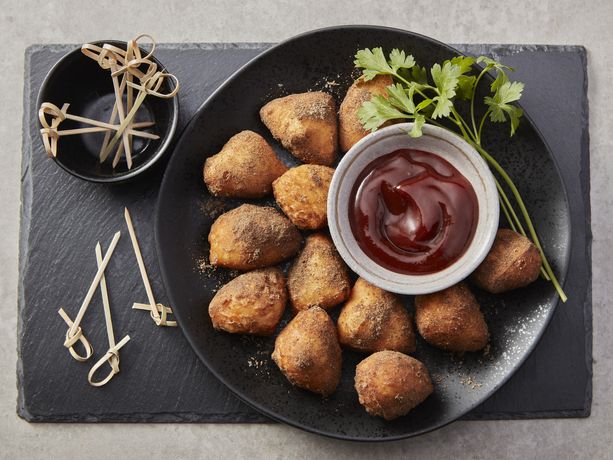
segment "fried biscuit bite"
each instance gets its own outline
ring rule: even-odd
[[[334,392],[340,380],[341,375],[342,353],[337,338],[336,329],[332,320],[324,310],[318,307],[299,312],[291,322],[281,331],[276,340],[272,358],[286,378],[295,386],[326,396]]]
[[[210,248],[210,264],[237,270],[249,270],[274,265],[293,256],[299,251],[302,240],[300,233],[288,219],[272,207],[257,206],[249,204],[244,204],[221,215],[212,225],[208,237]]]
[[[369,414],[382,417],[386,420],[391,420],[404,415],[423,402],[434,390],[427,368],[420,361],[404,354],[394,351],[381,351],[370,355],[356,366],[355,386],[360,402]]]
[[[302,165],[289,170],[273,182],[273,190],[276,201],[283,211],[298,228],[311,230],[323,228],[327,225],[327,200],[329,187],[335,170],[327,166],[315,165]]]
[[[458,352],[475,351],[482,349],[487,345],[489,337],[488,328],[478,303],[466,284],[460,283],[437,293],[415,296],[415,317],[418,331],[425,341],[434,346],[445,350]]]
[[[204,181],[211,194],[221,197],[260,198],[269,195],[272,191],[272,182],[289,169],[278,159],[273,150],[263,137],[252,131],[242,131],[229,139],[220,152],[206,159],[204,167]]]
[[[321,234],[314,234],[307,237],[305,245],[301,253],[295,260],[288,273],[288,289],[292,306],[295,311],[305,310],[314,306],[318,306],[324,309],[329,309],[341,303],[347,299],[351,288],[350,281],[345,264],[340,257],[332,241],[328,236]]]
[[[373,80],[365,81],[362,76],[356,80],[349,89],[343,101],[340,106],[339,115],[339,142],[341,152],[346,152],[356,143],[370,132],[363,128],[358,116],[358,111],[364,102],[368,101],[375,95],[386,96],[386,87],[393,84],[392,76],[386,75],[378,75]]]
[[[283,314],[287,300],[286,284],[284,274],[277,268],[267,268],[244,273],[235,278],[220,289],[209,304],[209,312],[214,328],[232,333],[249,334],[264,336],[272,335]]]
[[[360,277],[356,282],[347,301],[341,311],[338,321],[339,340],[342,345],[353,350],[369,353],[385,350],[392,350],[407,353],[414,353],[416,345],[414,329],[411,316],[397,296],[373,285]]]
[[[336,107],[335,101],[329,94],[321,92],[307,92],[274,99],[262,107],[260,111],[260,117],[275,138],[296,157],[304,163],[319,164],[328,166],[334,163],[337,154],[338,134]]]
[[[542,262],[541,256],[536,246],[527,238],[520,234],[508,229],[499,229],[496,238],[490,251],[484,260],[471,276],[471,280],[482,289],[495,294],[526,286],[538,278]]]

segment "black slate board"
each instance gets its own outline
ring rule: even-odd
[[[24,119],[18,335],[18,414],[29,421],[240,422],[261,422],[269,420],[241,403],[201,365],[178,329],[155,327],[147,313],[129,310],[132,302],[146,299],[122,217],[123,206],[130,207],[157,300],[166,302],[155,254],[153,236],[153,212],[163,165],[134,183],[118,186],[88,184],[72,177],[46,159],[39,137],[35,103],[38,90],[49,67],[73,46],[31,46],[26,53]],[[496,394],[464,418],[473,419],[495,419],[588,416],[590,412],[592,367],[591,264],[588,122],[586,52],[582,47],[489,45],[457,45],[466,53],[495,55],[517,68],[517,78],[527,84],[522,104],[539,127],[555,155],[568,192],[572,222],[572,248],[566,290],[572,300],[558,308],[538,347],[518,372]],[[94,361],[84,364],[74,362],[62,345],[66,328],[56,311],[62,305],[73,317],[96,270],[93,248],[99,238],[105,248],[116,230],[124,233],[107,271],[116,336],[130,335],[133,340],[121,351],[121,373],[101,390],[88,386],[86,375]],[[232,72],[266,48],[267,44],[184,44],[159,46],[156,55],[182,81],[180,128],[184,126],[203,100]],[[106,341],[101,304],[97,293],[82,325],[99,356],[105,351]]]

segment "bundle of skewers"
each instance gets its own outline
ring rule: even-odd
[[[143,130],[149,130],[156,124],[152,121],[135,122],[136,116],[147,96],[166,98],[173,98],[179,90],[179,83],[176,77],[159,69],[157,63],[151,59],[155,50],[155,41],[149,35],[143,34],[127,42],[125,50],[112,44],[106,43],[101,46],[90,44],[82,45],[81,50],[84,55],[96,61],[102,69],[110,71],[115,97],[115,102],[109,120],[105,122],[68,113],[69,104],[65,103],[61,108],[49,102],[43,102],[39,110],[39,119],[42,126],[41,133],[45,150],[49,156],[56,157],[58,153],[58,141],[61,136],[106,132],[99,153],[99,160],[102,164],[113,153],[112,167],[115,168],[124,154],[128,170],[132,167],[133,148],[132,143],[133,137],[155,140],[159,139],[159,135]],[[89,126],[75,129],[59,130],[59,125],[65,120],[71,120]],[[151,40],[151,49],[144,57],[137,41],[145,38]],[[160,90],[168,78],[175,83],[167,86],[171,89],[166,94]]]

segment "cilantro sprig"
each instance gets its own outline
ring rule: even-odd
[[[475,58],[468,56],[458,56],[432,66],[429,70],[418,65],[412,55],[394,48],[386,58],[382,48],[360,49],[355,56],[355,66],[361,69],[365,80],[371,80],[379,75],[390,75],[395,83],[387,87],[385,96],[377,95],[363,103],[357,114],[365,129],[375,131],[389,121],[407,120],[413,122],[413,127],[408,134],[413,137],[421,137],[423,124],[428,123],[456,132],[471,144],[489,164],[495,175],[501,208],[512,229],[531,239],[538,249],[542,258],[541,275],[553,284],[564,303],[567,299],[544,252],[525,204],[516,186],[506,171],[482,146],[482,132],[486,122],[509,124],[510,136],[514,136],[524,111],[515,104],[521,97],[524,87],[523,83],[510,80],[508,74],[514,69],[486,56]],[[488,72],[496,76],[489,87],[489,94],[483,98],[483,113],[477,121],[476,99],[477,89],[483,78]],[[467,122],[457,109],[461,104],[467,104],[470,118]],[[481,64],[481,70],[475,73],[476,64]],[[507,193],[508,189],[514,200],[513,204]],[[500,178],[504,181],[507,189],[501,184]]]

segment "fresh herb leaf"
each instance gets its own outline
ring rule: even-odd
[[[472,66],[475,62],[475,58],[468,56],[457,56],[448,61],[453,65],[457,65],[460,69],[461,74],[465,74],[472,70]]]
[[[422,128],[426,121],[425,117],[421,114],[417,114],[414,120],[412,129],[410,130],[408,134],[412,137],[418,137],[422,136]]]
[[[503,64],[493,59],[486,56],[479,56],[476,61],[478,63],[483,63],[485,64],[487,68],[491,69],[504,70],[514,71],[514,68],[511,67]]]
[[[410,118],[410,116],[397,109],[396,107],[392,106],[388,100],[381,96],[375,96],[369,101],[364,102],[358,111],[358,116],[365,130],[375,131],[382,125],[388,121],[392,120]]]
[[[449,62],[445,62],[442,67],[438,64],[434,64],[430,71],[437,90],[438,95],[432,99],[437,103],[435,109],[432,115],[433,119],[444,117],[449,117],[454,103],[450,100],[456,95],[456,90],[461,72],[460,66]]]
[[[456,90],[456,98],[463,100],[470,100],[474,92],[474,87],[476,80],[476,76],[472,75],[469,76],[465,75],[461,75],[458,79],[458,86]]]
[[[394,72],[388,63],[383,53],[382,48],[377,48],[359,50],[356,54],[354,63],[357,68],[363,68],[364,81],[368,81],[381,74],[394,74]]]
[[[415,112],[415,105],[412,99],[413,92],[410,97],[401,84],[397,83],[397,84],[389,86],[386,89],[388,96],[387,101],[392,105],[398,109],[407,113],[412,114]]]
[[[399,69],[410,69],[415,65],[415,61],[412,55],[406,55],[404,51],[401,51],[397,49],[393,49],[389,56],[389,64],[395,74]]]
[[[411,80],[419,84],[426,85],[428,84],[427,72],[426,68],[418,65],[414,65],[411,69]]]
[[[510,81],[507,75],[504,71],[505,70],[499,70],[497,75],[490,87],[491,91],[494,92],[498,91],[501,86]]]
[[[520,82],[506,82],[499,87],[493,97],[485,97],[484,102],[489,108],[491,121],[496,122],[506,122],[508,116],[511,123],[511,135],[514,134],[519,124],[519,120],[524,113],[519,107],[509,104],[520,99],[524,88],[524,84]]]

